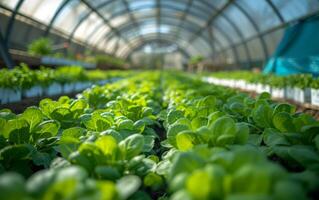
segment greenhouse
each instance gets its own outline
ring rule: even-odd
[[[0,200],[224,200],[314,200],[319,198],[319,1],[315,0],[0,0]]]

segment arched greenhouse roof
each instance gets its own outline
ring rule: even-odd
[[[285,26],[298,20],[317,14],[319,9],[319,0],[188,0],[54,0],[0,0],[0,11],[10,17],[7,23],[1,25],[1,31],[5,42],[12,45],[13,35],[16,30],[16,20],[20,18],[30,19],[30,23],[35,21],[42,24],[43,36],[49,36],[53,33],[60,33],[69,41],[76,41],[82,44],[119,57],[126,58],[146,44],[150,43],[163,42],[176,45],[177,49],[186,56],[202,55],[208,58],[223,59],[227,62],[239,63],[243,61],[252,62],[257,59],[266,60],[273,52],[278,42],[278,38]]]

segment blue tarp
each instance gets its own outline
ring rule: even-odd
[[[283,37],[276,50],[274,54],[269,60],[266,65],[263,72],[266,73],[274,73],[278,75],[286,75],[300,73],[310,73],[316,76],[319,76],[319,16],[316,16],[289,26],[286,30]]]

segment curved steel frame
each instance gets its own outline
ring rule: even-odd
[[[206,21],[205,26],[196,25],[197,31],[187,30],[193,35],[187,43],[190,45],[199,37],[210,44],[212,51],[214,50],[214,47],[207,38],[202,36],[204,31],[210,29],[210,26],[216,27],[213,22],[218,16],[222,17],[232,26],[245,48],[247,58],[251,63],[251,59],[246,41],[242,33],[237,24],[227,17],[224,13],[228,6],[233,5],[245,16],[256,32],[257,34],[256,38],[259,38],[264,54],[264,59],[268,58],[269,54],[267,51],[267,45],[263,37],[265,31],[261,32],[258,24],[254,21],[252,16],[241,6],[233,0],[228,0],[221,8],[217,8],[206,0],[196,0],[196,3],[199,3],[205,7],[213,11],[208,20],[203,18],[199,15],[191,13],[191,9],[195,9],[193,3],[195,0],[188,0],[186,3],[186,9],[173,8],[173,6],[165,5],[161,5],[161,0],[156,0],[156,6],[144,6],[147,7],[157,9],[156,19],[156,23],[159,28],[162,18],[161,13],[161,8],[174,9],[183,13],[179,24],[175,25],[179,31],[175,36],[177,39],[180,35],[180,31],[184,29],[183,24],[191,22],[186,21],[187,16],[191,15],[200,19],[201,20]],[[136,9],[130,9],[129,5],[127,0],[122,0],[124,10],[112,15],[111,18],[107,19],[100,13],[100,9],[116,1],[117,0],[111,0],[103,2],[101,4],[94,7],[91,3],[86,0],[79,0],[91,10],[81,18],[72,31],[68,40],[73,42],[73,36],[82,23],[93,13],[97,14],[103,20],[103,25],[99,26],[95,31],[96,32],[105,25],[109,27],[111,31],[106,34],[104,38],[106,42],[110,39],[109,36],[113,34],[124,40],[129,48],[133,48],[132,47],[128,38],[124,37],[122,32],[127,30],[121,26],[115,28],[110,24],[110,20],[116,18],[116,15],[122,15],[126,13],[130,16],[130,22],[126,23],[124,27],[128,27],[133,24],[139,26],[139,19],[135,18],[133,15]],[[7,25],[4,37],[4,44],[10,44],[10,37],[13,30],[16,16],[25,0],[19,0],[12,12],[11,16]],[[45,32],[45,36],[49,34],[57,18],[72,0],[64,0],[55,12],[48,25]],[[276,6],[271,0],[265,0],[266,2],[276,15],[282,24],[286,22]],[[238,55],[235,47],[230,35],[225,34],[224,36],[233,50],[234,56],[238,62]],[[92,32],[89,36],[95,35]],[[219,28],[218,31],[223,32]]]
[[[175,40],[173,35],[172,34],[164,33],[155,32],[151,32],[144,35],[144,37],[145,39],[151,37],[155,37],[160,35],[161,40],[162,39],[166,39],[169,40],[180,47],[184,49],[186,49],[184,45],[183,44],[183,43],[187,43],[187,40],[185,39],[180,38],[179,40]],[[139,36],[136,36],[131,39],[133,46],[136,43],[143,43],[143,39],[142,41]],[[116,52],[119,53],[116,55],[120,55],[122,53],[120,52],[126,51],[130,52],[131,48],[128,48],[124,46]],[[194,46],[193,48],[195,51],[199,51],[199,49],[196,49],[198,48]],[[188,54],[191,55],[191,53]],[[186,51],[188,50],[184,50]]]
[[[164,38],[169,38],[168,36],[172,37],[171,38],[171,41],[175,41],[173,42],[182,48],[187,49],[180,43],[187,43],[187,39],[178,38],[180,39],[176,40],[174,36],[174,35],[166,33],[156,32],[152,32],[142,35],[146,38],[150,36],[157,35],[157,36],[160,35],[163,40],[162,36],[167,36]],[[134,44],[136,42],[143,43],[143,39],[142,41],[139,36],[135,36],[130,39]],[[117,53],[119,53],[123,51],[130,51],[130,48],[128,48],[125,46],[124,46],[120,49],[119,49]],[[193,48],[197,51],[201,51],[196,47],[194,46]],[[189,54],[191,54],[190,52]],[[177,34],[177,31],[176,32]]]
[[[133,43],[133,48],[128,51],[122,51],[122,55],[121,56],[126,59],[130,57],[131,57],[132,54],[137,51],[137,47],[138,48],[145,45],[145,44],[156,41],[161,42],[161,41],[176,45],[178,50],[179,51],[184,55],[186,56],[184,57],[190,58],[191,56],[191,54],[177,43],[172,39],[174,38],[167,38],[163,36],[166,34],[161,34],[161,39],[158,38],[158,33],[157,33],[154,35],[149,37],[145,37],[143,42],[139,42]],[[144,43],[145,42],[147,43]]]
[[[180,52],[181,52],[185,55],[188,55],[185,57],[190,58],[191,54],[190,54],[189,50],[185,50],[180,44],[176,43],[176,42],[172,36],[172,38],[168,37],[166,37],[166,34],[160,34],[161,38],[162,39],[159,39],[157,31],[156,33],[150,34],[146,36],[143,42],[138,42],[139,41],[133,42],[133,47],[135,48],[123,50],[122,51],[120,55],[120,56],[126,59],[130,57],[136,49],[137,47],[142,46],[146,43],[144,43],[146,40],[148,44],[149,43],[155,41],[162,42],[160,41],[166,42],[171,44],[175,44]]]
[[[89,18],[92,13],[89,13],[83,17],[76,25],[72,31],[68,40],[71,41],[75,33],[80,26],[85,20]],[[123,16],[124,14],[128,14],[127,10],[125,9],[121,10],[116,13],[113,13],[111,17],[107,19],[111,21],[117,17]],[[155,8],[152,6],[140,6],[140,7],[133,9],[131,9],[131,13],[133,13],[141,11],[145,9]],[[177,8],[170,7],[166,5],[161,5],[161,8],[169,9],[181,12],[182,14],[183,12],[184,11]],[[109,1],[107,2],[102,3],[98,6],[98,9],[101,9],[110,4],[113,1]],[[104,23],[102,26],[98,27],[95,32],[98,32],[99,29],[103,27]],[[200,18],[200,16],[196,15],[191,15],[198,18]],[[193,23],[194,26],[198,26],[198,24],[195,24]],[[158,16],[156,16],[157,21],[158,20]],[[88,36],[91,37],[92,37],[92,35]],[[189,12],[188,14],[190,14]],[[203,20],[202,18],[201,20]]]

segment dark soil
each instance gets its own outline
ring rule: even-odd
[[[22,99],[21,101],[13,103],[3,104],[1,105],[0,103],[0,109],[8,108],[9,109],[13,112],[19,114],[17,113],[22,113],[27,107],[32,106],[38,106],[40,101],[43,99],[48,98],[55,100],[59,99],[59,97],[64,96],[74,97],[80,92],[74,92],[76,93],[63,94],[52,96],[45,96],[37,97]]]

